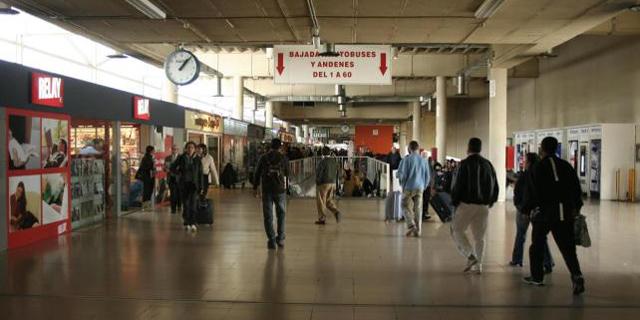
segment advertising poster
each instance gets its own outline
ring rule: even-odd
[[[40,141],[41,119],[36,117],[32,117],[20,115],[8,115],[8,133],[7,131],[8,142],[9,170],[29,170],[41,168]]]
[[[65,115],[35,112],[8,108],[6,124],[7,135],[8,163],[5,169],[8,177],[6,182],[8,203],[6,208],[8,225],[8,236],[9,249],[21,246],[43,239],[55,237],[69,229],[70,196],[69,145],[69,117]]]
[[[47,224],[62,221],[68,218],[69,203],[67,194],[68,186],[67,175],[60,173],[55,173],[53,174],[46,174],[42,175],[42,218],[43,224]]]
[[[37,227],[43,224],[40,186],[40,175],[27,175],[25,176],[15,176],[9,178],[9,222],[10,220],[9,229],[10,233]]]
[[[69,140],[68,131],[69,133],[68,121],[65,120],[42,118],[42,145],[41,149],[42,161],[42,168],[55,168],[66,167],[67,165],[69,153]]]

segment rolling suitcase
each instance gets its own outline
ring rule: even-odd
[[[401,204],[402,196],[401,192],[395,191],[393,192],[389,192],[385,201],[385,221],[389,221],[393,220],[398,221],[402,220],[403,216],[403,212]]]
[[[202,224],[213,225],[213,203],[211,199],[199,199],[197,206],[196,221],[198,224]]]
[[[451,197],[448,193],[444,192],[438,192],[432,197],[430,201],[431,205],[442,222],[446,223],[451,221],[453,217],[454,208],[451,201]]]

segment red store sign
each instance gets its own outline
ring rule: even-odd
[[[137,96],[133,97],[134,119],[143,120],[150,120],[150,104],[149,99],[144,98]]]
[[[64,86],[64,82],[62,78],[40,73],[32,73],[31,94],[31,103],[33,104],[61,108],[63,107]]]

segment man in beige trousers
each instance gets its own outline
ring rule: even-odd
[[[321,225],[326,225],[326,216],[325,212],[328,210],[334,214],[337,224],[340,222],[341,214],[335,203],[335,198],[336,184],[338,173],[338,163],[336,159],[330,156],[330,150],[328,147],[324,147],[322,151],[323,158],[319,162],[316,169],[316,200],[318,212],[318,219],[314,224]]]

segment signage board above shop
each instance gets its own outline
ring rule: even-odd
[[[274,69],[274,83],[279,84],[355,84],[378,85],[392,85],[391,69],[392,51],[391,46],[385,45],[336,45],[335,49],[338,56],[334,57],[320,57],[320,52],[311,45],[282,45],[273,47]]]
[[[33,72],[31,75],[31,103],[33,104],[46,106],[60,108],[64,107],[64,82],[62,78],[40,73]]]
[[[134,96],[133,99],[134,119],[141,120],[149,120],[151,119],[150,110],[150,103],[149,99],[137,96]]]
[[[205,113],[188,110],[185,110],[185,128],[195,130],[212,133],[223,133],[223,120],[221,116],[217,115],[213,115]]]

